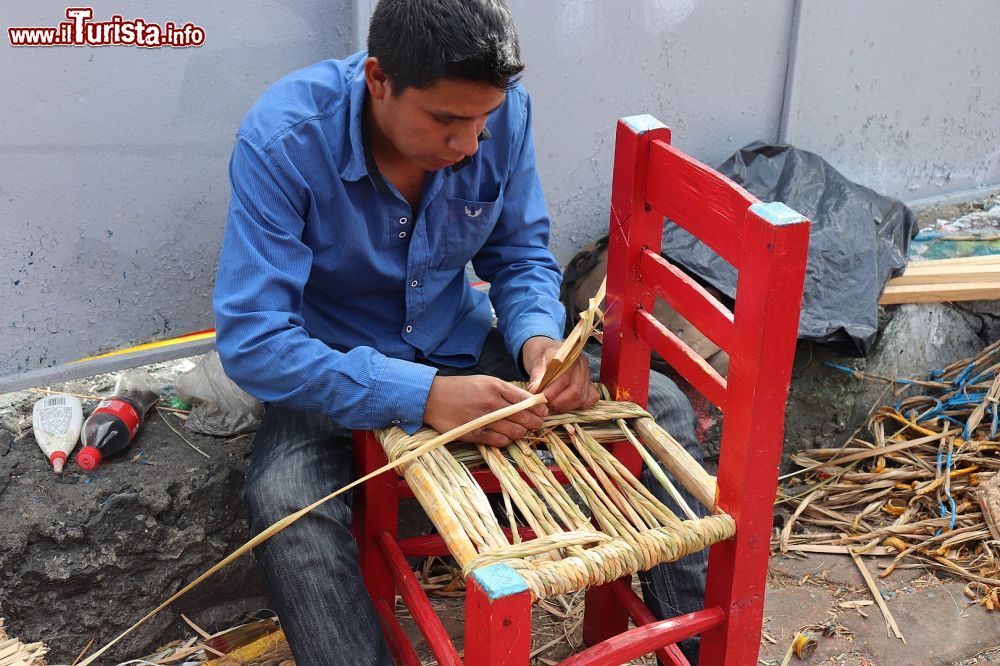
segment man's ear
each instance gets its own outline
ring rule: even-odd
[[[369,92],[374,100],[381,100],[388,96],[389,92],[390,83],[377,58],[373,57],[368,57],[364,64],[366,82]]]

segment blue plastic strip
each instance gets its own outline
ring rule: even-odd
[[[943,451],[940,444],[939,446],[936,459],[936,469],[937,475],[940,479],[942,473],[943,459]],[[947,514],[944,504],[940,499],[940,494],[938,494],[939,515],[944,518]],[[939,528],[934,534],[938,535],[942,532]]]
[[[496,600],[523,592],[528,590],[526,583],[520,575],[512,568],[503,564],[494,564],[474,570],[472,574],[478,584],[486,593],[490,600]]]
[[[839,364],[835,363],[831,361],[824,361],[824,365],[848,374],[853,375],[861,371]]]
[[[973,378],[969,383],[971,384],[975,384],[986,380],[991,379],[995,376],[995,372],[991,370],[988,370]]]
[[[854,376],[860,374],[864,375],[865,373],[857,369],[846,366],[828,360],[823,362],[823,364],[829,367]],[[917,383],[914,380],[906,379],[892,379],[891,381],[896,384],[905,385],[913,385]]]
[[[927,420],[937,417],[944,409],[945,405],[939,400],[935,398],[930,398],[935,404],[935,406],[929,409],[915,418],[914,421],[918,423]]]
[[[778,226],[800,223],[807,221],[805,217],[787,206],[783,202],[754,203],[749,210],[773,225]]]
[[[955,502],[949,491],[947,494],[951,511],[950,514],[950,525],[949,529],[953,529],[956,521],[956,516],[957,510]],[[949,448],[946,460],[945,474],[950,475],[952,468],[952,456],[953,450]]]
[[[952,417],[944,415],[940,415],[937,417],[946,420],[959,427],[964,429],[966,424]]]

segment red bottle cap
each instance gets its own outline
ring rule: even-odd
[[[54,451],[50,457],[50,462],[56,474],[61,474],[64,468],[67,457],[65,453],[61,451]]]
[[[81,449],[76,458],[76,464],[83,469],[88,471],[94,469],[102,461],[102,456],[100,450],[93,446],[86,446]]]

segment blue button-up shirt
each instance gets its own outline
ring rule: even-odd
[[[229,169],[232,192],[214,295],[218,349],[228,376],[259,400],[325,413],[347,428],[363,429],[398,424],[412,434],[420,425],[435,369],[413,361],[418,358],[453,367],[474,366],[492,322],[491,300],[508,350],[516,359],[524,342],[533,335],[561,338],[565,314],[558,300],[560,270],[548,247],[550,222],[535,165],[528,94],[517,84],[510,89],[502,106],[490,116],[477,153],[464,163],[430,174],[417,211],[380,175],[367,149],[362,120],[366,93],[363,52],[342,60],[326,60],[287,76],[272,86],[249,111],[239,130]],[[470,260],[478,275],[492,284],[488,296],[469,287],[464,268]]]

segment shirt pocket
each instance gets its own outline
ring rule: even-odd
[[[492,201],[474,201],[458,198],[450,198],[446,200],[446,212],[441,241],[439,267],[445,269],[462,268],[483,246],[496,225],[502,206],[502,194]]]

